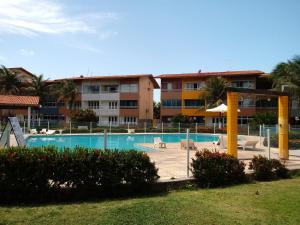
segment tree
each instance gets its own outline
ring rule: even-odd
[[[69,109],[73,109],[73,107],[75,100],[76,97],[79,92],[76,86],[76,85],[73,80],[63,80],[62,82],[58,84],[58,86],[54,87],[57,89],[58,95],[58,101],[65,100],[67,103],[68,101]]]
[[[228,86],[228,84],[226,80],[221,77],[214,77],[207,79],[206,84],[204,89],[204,93],[200,96],[200,99],[203,100],[203,98],[206,102],[207,106],[212,107],[210,106],[215,106],[219,105],[225,100],[226,96],[226,89]]]
[[[282,62],[276,65],[276,66],[271,73],[271,75],[273,82],[273,88],[278,90],[282,90],[282,85],[287,85],[288,87],[289,99],[289,112],[291,112],[292,104],[293,100],[298,100],[300,96],[300,56],[296,56],[291,60],[286,61],[288,62]]]
[[[250,124],[252,127],[256,127],[263,124],[268,125],[273,125],[277,124],[278,121],[277,114],[273,112],[266,112],[264,113],[256,113],[254,114],[252,119],[250,123]]]
[[[153,102],[153,115],[154,119],[159,119],[160,118],[160,114],[161,104],[160,102],[155,103],[157,102]]]
[[[185,116],[181,114],[179,114],[177,115],[173,117],[172,117],[171,121],[173,125],[175,125],[179,123],[188,123],[190,119],[188,116]]]
[[[82,109],[78,111],[73,111],[71,114],[71,120],[75,122],[98,122],[98,118],[94,111],[90,109]]]
[[[21,94],[21,90],[23,86],[21,81],[20,80],[20,75],[11,71],[4,66],[2,66],[2,68],[0,70],[0,93],[3,94],[7,94],[12,95]]]
[[[46,98],[49,94],[50,89],[49,88],[49,84],[47,83],[48,79],[46,80],[44,80],[44,78],[42,74],[40,75],[34,75],[33,77],[30,85],[27,89],[28,93],[31,95],[39,96],[40,98],[40,102],[42,103],[44,102]]]

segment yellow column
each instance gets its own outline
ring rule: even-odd
[[[237,127],[238,117],[238,93],[234,92],[227,92],[227,102],[228,106],[227,117],[227,153],[235,157],[239,157],[237,155],[237,135],[238,131]]]
[[[279,96],[278,99],[278,116],[279,132],[278,130],[279,136],[279,155],[280,159],[287,159],[289,158],[288,141],[288,96]]]

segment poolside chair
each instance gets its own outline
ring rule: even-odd
[[[135,133],[135,129],[127,129],[128,133],[130,134],[134,134]]]
[[[40,132],[40,134],[47,134],[47,129],[43,128]]]
[[[52,135],[55,134],[56,130],[49,130],[45,133],[48,135]]]
[[[244,140],[242,141],[238,141],[238,147],[242,147],[244,151],[246,151],[244,150],[248,147],[252,147],[253,151],[254,150],[256,149],[256,146],[259,141],[257,140]]]
[[[214,145],[216,145],[221,149],[226,149],[227,147],[227,135],[220,135],[217,142],[213,142]]]
[[[194,141],[193,143],[193,140],[189,140],[189,141],[188,143],[186,139],[183,140],[181,140],[180,145],[181,149],[187,149],[189,146],[189,149],[193,150],[197,150],[197,146],[196,148]]]
[[[37,130],[35,129],[30,129],[30,134],[38,134]]]
[[[154,137],[154,143],[153,147],[155,148],[157,146],[160,148],[166,148],[166,144],[164,141],[163,143],[160,137]]]

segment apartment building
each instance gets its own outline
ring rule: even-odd
[[[131,124],[136,124],[145,122],[149,122],[153,120],[153,90],[159,88],[159,86],[154,78],[152,74],[144,74],[140,75],[129,75],[107,76],[81,76],[67,79],[73,80],[79,90],[79,94],[76,96],[74,108],[77,109],[92,109],[99,118],[99,125],[105,126],[110,124],[116,126],[130,123]],[[57,105],[53,100],[45,103],[42,110],[45,118],[51,119],[51,116],[63,120],[69,121],[71,110],[66,102],[61,102]],[[47,109],[52,107],[52,111],[51,115],[47,115],[46,112],[51,112]],[[51,82],[58,82],[62,80],[55,80]]]
[[[226,114],[220,116],[220,113],[206,112],[206,102],[199,97],[203,94],[203,89],[207,80],[212,77],[222,77],[227,80],[231,87],[257,89],[255,88],[263,89],[267,89],[271,88],[271,84],[265,79],[266,75],[263,71],[255,70],[251,70],[249,71],[238,71],[216,72],[180,73],[182,74],[163,74],[155,77],[161,79],[161,120],[165,122],[170,122],[173,116],[180,114],[190,117],[190,121],[210,125],[213,123],[218,123]],[[256,111],[266,111],[271,110],[277,107],[276,98],[275,100],[270,98],[245,95],[241,94],[239,97],[239,107],[241,111],[239,114],[239,123],[246,123]]]

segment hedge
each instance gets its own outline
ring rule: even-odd
[[[122,194],[126,195],[127,192],[143,191],[158,179],[157,171],[158,170],[145,153],[134,151],[127,151],[91,150],[84,148],[67,149],[60,150],[53,146],[46,147],[26,148],[16,147],[0,150],[0,201],[43,199],[53,198],[57,199],[68,193],[83,195],[84,198],[94,195],[106,195],[110,194],[115,195]]]

